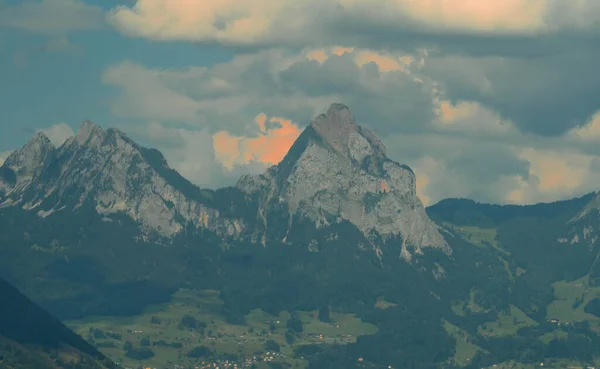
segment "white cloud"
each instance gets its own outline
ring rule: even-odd
[[[279,117],[274,117],[268,118],[263,112],[255,117],[254,121],[260,130],[260,136],[251,138],[242,136],[235,136],[226,131],[217,132],[213,137],[213,147],[218,161],[226,168],[230,171],[237,166],[258,163],[266,167],[277,164],[283,159],[292,145],[299,136],[301,131],[298,125],[290,120]]]
[[[514,203],[530,203],[554,201],[558,199],[565,199],[593,191],[598,190],[597,185],[600,180],[600,172],[594,169],[594,164],[599,158],[594,156],[582,154],[576,150],[566,148],[550,149],[521,148],[517,150],[519,156],[531,163],[529,179],[513,178],[519,185],[506,195],[506,201]]]
[[[122,87],[122,95],[114,98],[111,107],[114,114],[124,117],[133,117],[147,119],[155,119],[161,121],[177,121],[187,123],[194,123],[198,121],[199,117],[197,113],[202,106],[202,102],[195,100],[184,93],[170,87],[169,82],[175,83],[178,81],[199,79],[204,73],[205,68],[191,68],[185,71],[171,71],[149,70],[139,65],[129,62],[124,62],[108,69],[103,76],[103,83],[110,85]]]
[[[131,62],[124,62],[110,67],[103,76],[103,83],[120,87],[120,94],[112,100],[111,109],[116,116],[156,121],[163,123],[182,123],[210,129],[212,133],[225,129],[236,135],[258,133],[257,127],[249,123],[259,113],[280,117],[307,124],[310,119],[323,111],[334,101],[342,101],[354,107],[357,114],[362,117],[373,115],[373,123],[389,121],[382,114],[409,119],[413,124],[405,126],[417,130],[433,115],[433,107],[427,85],[404,70],[394,70],[383,58],[400,63],[405,54],[380,56],[367,50],[358,50],[340,55],[330,56],[320,64],[307,58],[311,51],[292,54],[274,50],[238,55],[233,60],[208,67],[193,67],[178,69],[149,69]],[[380,127],[387,129],[388,125],[383,123]]]
[[[104,14],[103,10],[97,6],[87,4],[79,0],[45,0],[39,1],[27,0],[15,5],[2,8],[0,15],[0,27],[14,28],[34,32],[48,34],[62,34],[72,31],[97,29],[101,28],[105,25]]]
[[[70,137],[74,136],[74,132],[70,126],[65,123],[58,123],[47,128],[38,130],[47,135],[53,145],[57,147],[63,144]]]
[[[575,149],[568,148],[548,149],[522,146],[511,148],[519,159],[523,160],[529,168],[527,173],[523,174],[500,173],[487,180],[478,178],[467,169],[468,161],[464,166],[456,165],[456,161],[434,154],[410,161],[417,176],[417,192],[424,203],[430,205],[444,198],[466,197],[495,203],[528,204],[553,201],[570,198],[598,190],[597,183],[600,183],[600,157],[584,154]],[[482,156],[479,160],[492,171],[499,172],[495,162],[507,159]],[[466,145],[473,146],[473,142],[465,142]]]
[[[600,6],[596,0],[581,0],[565,2],[550,0],[514,0],[492,1],[468,0],[379,0],[376,7],[371,0],[279,0],[174,1],[170,0],[137,0],[134,6],[118,6],[108,16],[108,21],[126,35],[161,40],[182,40],[240,45],[308,44],[318,42],[329,43],[335,39],[338,43],[362,37],[366,44],[382,35],[376,31],[368,35],[361,31],[367,29],[385,29],[389,31],[410,30],[413,34],[448,33],[459,35],[470,34],[490,34],[527,35],[553,32],[560,29],[575,30],[593,26],[600,18]]]
[[[567,137],[578,140],[590,142],[591,141],[600,141],[600,110],[591,117],[591,118],[586,124],[580,127],[576,127],[572,129],[567,133]]]
[[[424,203],[431,204],[447,197],[469,197],[477,200],[502,203],[548,201],[582,194],[595,186],[597,156],[582,152],[576,135],[593,136],[580,130],[598,130],[592,118],[589,124],[562,137],[546,137],[522,132],[517,123],[502,117],[498,111],[480,101],[451,99],[447,83],[438,79],[448,75],[432,73],[427,64],[433,58],[424,50],[410,54],[341,47],[307,48],[296,54],[272,49],[236,56],[233,60],[208,67],[193,67],[177,69],[149,69],[130,61],[109,67],[104,76],[104,82],[119,87],[122,94],[114,99],[111,108],[119,116],[160,123],[149,126],[153,144],[164,152],[172,165],[199,185],[212,187],[233,184],[242,172],[261,172],[266,166],[279,160],[300,129],[335,101],[345,102],[355,113],[358,123],[374,130],[385,142],[390,157],[415,168],[419,195]],[[493,63],[478,70],[478,64],[467,64],[462,68],[470,68],[464,81],[493,96],[495,87],[487,77],[488,70],[497,70],[504,63],[495,59]],[[263,125],[280,116],[280,130],[265,131]],[[558,174],[549,171],[545,156],[553,158],[561,169]],[[458,61],[441,58],[433,61],[457,65]]]
[[[170,166],[194,183],[202,187],[216,188],[234,184],[243,173],[261,173],[272,163],[260,161],[260,157],[244,157],[245,155],[254,153],[251,148],[238,145],[240,141],[249,139],[241,137],[231,137],[237,145],[233,145],[222,137],[227,135],[226,131],[213,135],[207,130],[192,130],[172,127],[153,122],[146,125],[136,127],[129,129],[130,133],[138,137],[143,137],[158,147],[165,156]],[[269,146],[261,148],[267,151],[271,149]],[[234,154],[233,158],[226,154]],[[273,150],[276,155],[277,150]]]
[[[600,57],[600,53],[597,48],[587,48],[586,37],[573,40],[573,45],[555,45],[549,50],[536,49],[542,42],[531,45],[534,55],[539,52],[538,56],[503,56],[493,55],[482,57],[465,54],[447,55],[432,53],[426,58],[422,72],[440,83],[440,88],[444,90],[446,99],[453,101],[472,101],[484,106],[505,120],[511,121],[521,129],[539,135],[560,136],[573,127],[583,125],[600,107],[600,75],[596,71],[596,60]]]
[[[447,100],[441,100],[437,110],[438,118],[435,122],[438,127],[443,130],[458,132],[468,135],[486,134],[491,135],[504,135],[517,133],[517,129],[513,123],[503,119],[497,114],[491,111],[477,102],[467,101],[461,101],[455,104]]]
[[[214,186],[216,181],[221,177],[219,172],[220,168],[215,160],[214,153],[212,149],[212,135],[206,130],[194,131],[177,128],[166,127],[160,124],[153,122],[144,127],[139,127],[137,134],[142,136],[151,141],[162,146],[161,151],[168,160],[169,164],[177,170],[185,177],[197,184],[201,186]]]

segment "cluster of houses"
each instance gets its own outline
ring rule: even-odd
[[[288,357],[280,353],[268,351],[260,355],[256,355],[244,358],[238,361],[234,360],[214,360],[202,361],[201,363],[187,367],[179,365],[174,365],[173,369],[248,369],[261,362],[272,362],[278,359],[284,359]],[[148,367],[141,365],[136,369],[159,369],[152,367]],[[125,368],[128,369],[134,369],[132,368]]]
[[[254,365],[260,362],[271,362],[280,358],[286,358],[286,356],[279,353],[273,352],[265,352],[264,354],[247,357],[239,361],[223,360],[216,361],[212,362],[202,362],[201,365],[194,367],[194,369],[245,369],[250,368]]]

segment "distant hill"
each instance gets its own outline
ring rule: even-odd
[[[60,321],[32,302],[6,281],[0,279],[0,334],[0,368],[22,369],[29,368],[35,369],[46,368],[74,368],[87,369],[116,368],[116,366],[80,337],[65,326]]]

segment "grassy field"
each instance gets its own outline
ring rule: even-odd
[[[481,312],[486,312],[489,311],[483,308],[475,302],[475,298],[477,293],[478,292],[471,288],[469,295],[469,301],[467,302],[459,300],[452,302],[451,308],[456,315],[461,316],[466,316],[466,312],[468,311],[476,313]]]
[[[547,312],[547,318],[559,320],[561,323],[578,322],[588,320],[592,326],[598,330],[600,327],[600,318],[583,312],[585,305],[591,300],[600,296],[600,287],[593,287],[589,286],[588,277],[569,282],[561,281],[553,284],[555,299],[548,307]],[[579,299],[578,307],[575,303]]]
[[[511,255],[506,250],[502,249],[496,240],[497,232],[495,228],[482,228],[470,226],[459,226],[446,222],[441,223],[460,235],[462,238],[476,246],[481,247],[493,247],[506,254]]]
[[[294,347],[299,345],[328,343],[333,344],[344,344],[355,342],[357,337],[361,335],[375,334],[378,329],[373,325],[365,323],[351,314],[339,314],[331,313],[331,324],[318,321],[318,312],[298,312],[303,322],[303,332],[298,334],[293,345],[288,345],[285,338],[286,325],[291,313],[283,312],[277,317],[256,309],[246,316],[247,325],[235,325],[226,323],[221,313],[222,303],[216,291],[198,291],[182,290],[175,294],[171,303],[151,307],[139,316],[129,318],[99,317],[65,323],[86,339],[97,329],[105,333],[94,339],[100,350],[114,360],[131,367],[142,365],[154,368],[172,367],[172,364],[185,365],[201,365],[204,358],[193,359],[186,356],[189,351],[198,346],[206,347],[219,354],[232,354],[241,358],[255,356],[267,351],[264,342],[271,340],[279,344],[282,350],[273,360],[291,365],[292,368],[303,368],[307,363],[292,358]],[[144,340],[150,341],[154,356],[146,360],[135,360],[125,356],[123,345],[128,341],[136,348],[140,348]],[[198,326],[195,330],[180,325],[184,316],[194,317]],[[169,346],[154,343],[162,341]]]
[[[478,247],[491,247],[499,251],[506,256],[510,256],[510,253],[502,248],[496,239],[497,233],[496,228],[483,228],[468,226],[460,226],[445,222],[444,221],[443,225],[451,229],[466,241]],[[525,270],[521,268],[517,268],[517,270],[513,272],[508,263],[503,257],[500,257],[501,262],[503,263],[507,274],[511,280],[523,274]]]
[[[390,302],[386,301],[383,297],[381,297],[377,299],[375,306],[377,308],[385,310],[386,309],[397,306],[397,304]]]
[[[469,302],[467,306],[470,311],[475,313],[480,312],[486,312],[489,311],[483,308],[475,302],[475,297],[477,292],[471,288],[470,293],[470,297]]]
[[[446,321],[444,321],[444,327],[447,333],[456,338],[456,352],[453,358],[449,361],[460,366],[465,366],[469,364],[473,357],[481,348],[475,345],[470,342],[470,337],[468,333],[453,325]]]
[[[555,338],[562,339],[567,337],[568,336],[567,332],[566,332],[562,330],[558,329],[553,332],[548,333],[543,335],[539,337],[540,340],[546,344],[547,344]]]
[[[530,326],[534,326],[538,324],[515,306],[512,305],[509,313],[502,312],[498,314],[498,319],[494,322],[486,323],[479,327],[479,333],[482,335],[494,337],[501,337],[515,335],[519,329]]]

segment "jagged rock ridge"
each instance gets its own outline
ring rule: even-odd
[[[266,233],[268,229],[266,213],[284,203],[287,207],[291,222],[294,217],[303,217],[311,219],[319,226],[327,226],[333,221],[347,220],[368,236],[375,233],[384,238],[401,235],[403,241],[401,256],[409,261],[414,253],[421,253],[424,247],[438,247],[447,253],[451,251],[435,224],[427,216],[423,206],[416,194],[416,180],[413,171],[407,166],[396,163],[385,155],[385,146],[370,131],[357,125],[349,108],[342,104],[332,104],[327,113],[318,116],[303,132],[282,162],[261,175],[246,175],[239,180],[237,187],[248,194],[259,198],[258,220],[263,222],[263,228]],[[374,248],[379,256],[382,250],[374,243]]]
[[[54,148],[44,133],[39,133],[21,149],[11,154],[2,166],[0,187],[1,206],[18,205],[26,209],[37,209],[40,216],[46,216],[58,210],[78,208],[88,202],[101,214],[125,213],[140,223],[144,231],[155,231],[164,236],[172,236],[188,225],[212,230],[222,235],[233,236],[242,233],[245,224],[237,219],[221,216],[220,212],[202,203],[203,192],[185,180],[168,167],[159,151],[146,149],[138,145],[117,129],[104,129],[86,120],[81,126],[76,136],[70,138],[58,148]],[[184,186],[176,186],[177,181]],[[174,178],[167,179],[167,174]]]

